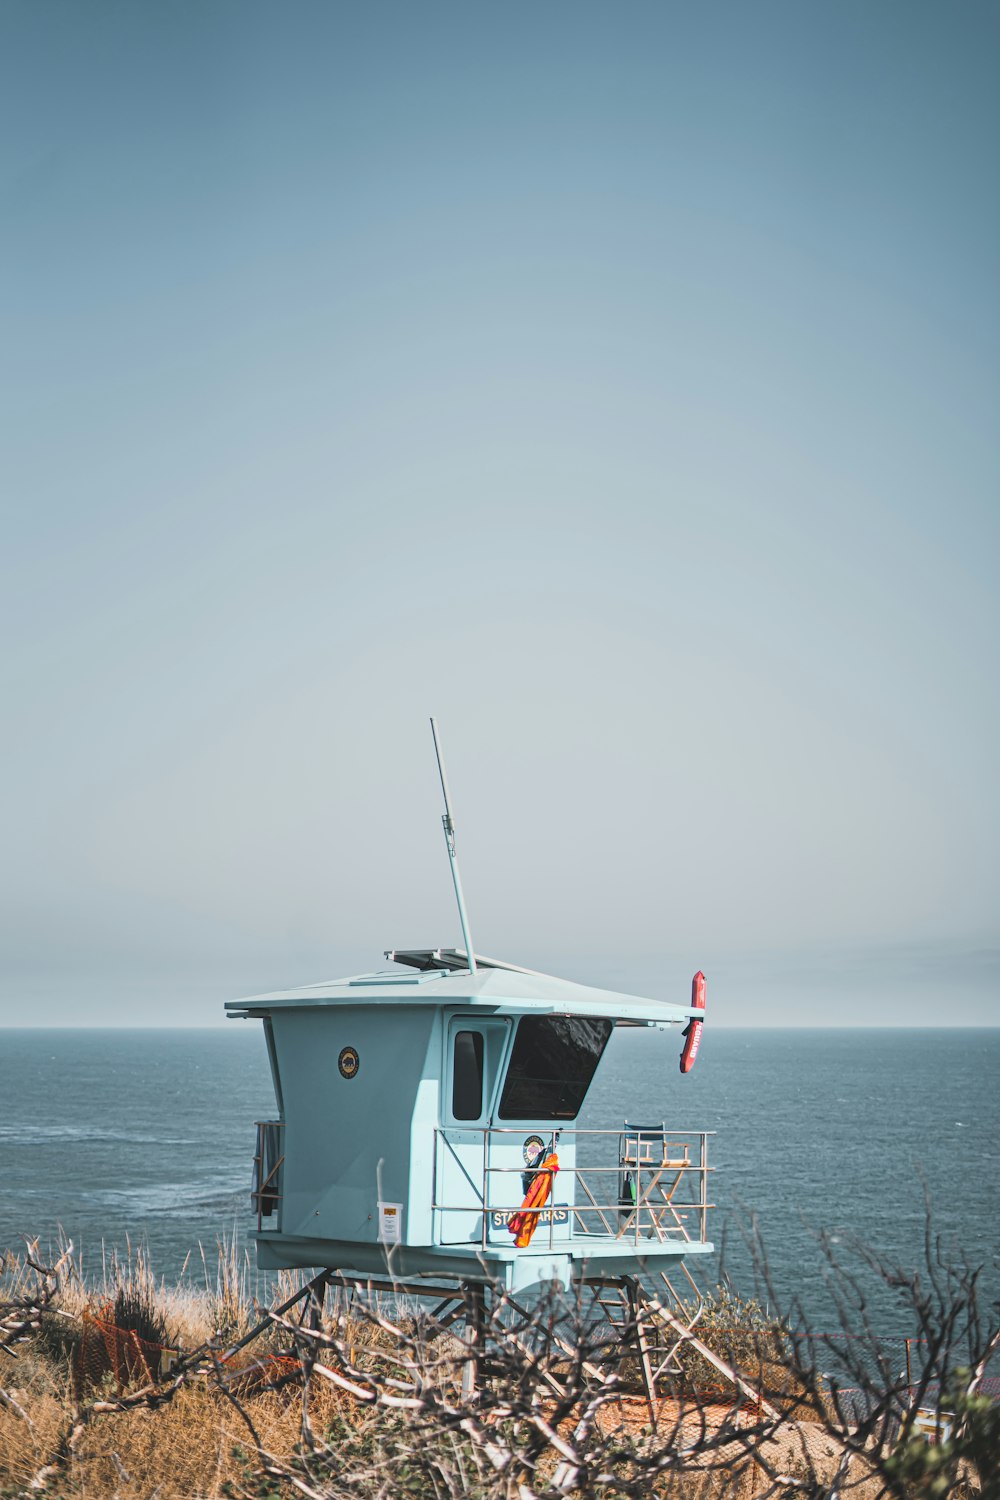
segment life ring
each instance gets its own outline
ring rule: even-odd
[[[682,1075],[690,1072],[697,1058],[704,1022],[699,1019],[692,1018],[682,1034],[686,1038],[679,1064]],[[706,1007],[706,981],[704,973],[699,970],[692,978],[691,1008],[704,1011]]]
[[[524,1248],[528,1246],[539,1221],[540,1215],[539,1211],[549,1197],[555,1175],[559,1169],[558,1155],[553,1152],[548,1155],[538,1168],[519,1211],[512,1215],[508,1223],[508,1230],[516,1236],[514,1245],[518,1248]]]

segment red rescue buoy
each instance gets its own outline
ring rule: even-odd
[[[690,1072],[696,1060],[704,1024],[702,1020],[692,1018],[682,1034],[686,1038],[680,1061],[680,1070],[683,1075]],[[691,1007],[704,1011],[706,1007],[706,982],[704,973],[699,970],[694,976],[692,982]]]

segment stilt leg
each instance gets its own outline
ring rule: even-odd
[[[314,1330],[319,1330],[321,1326],[327,1286],[326,1277],[317,1279],[312,1285],[312,1290],[309,1302],[309,1327]]]
[[[462,1398],[464,1402],[472,1402],[481,1384],[482,1376],[482,1358],[485,1334],[485,1290],[481,1285],[467,1284],[465,1288],[466,1320],[466,1343],[469,1349],[469,1356],[464,1363],[462,1381]]]
[[[635,1279],[630,1277],[626,1281],[630,1322],[632,1326],[632,1334],[639,1357],[644,1389],[650,1409],[652,1423],[655,1425],[658,1417],[658,1402],[646,1328],[643,1316],[644,1302]]]

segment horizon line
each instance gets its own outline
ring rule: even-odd
[[[960,1022],[951,1018],[939,1022],[885,1023],[857,1022],[831,1023],[792,1023],[770,1022],[756,1024],[741,1022],[721,1023],[711,1026],[712,1032],[801,1031],[938,1031],[942,1030],[981,1031],[1000,1030],[1000,1022]],[[46,1024],[0,1023],[0,1032],[28,1031],[152,1031],[231,1031],[230,1023],[180,1023],[171,1025],[135,1023],[96,1022],[91,1024]],[[245,1020],[243,1016],[233,1020]]]

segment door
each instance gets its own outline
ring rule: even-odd
[[[437,1204],[440,1244],[484,1243],[484,1212],[490,1201],[503,1200],[503,1183],[493,1183],[486,1171],[488,1132],[509,1043],[510,1021],[469,1015],[452,1016],[447,1032],[441,1128],[439,1133],[435,1200]]]

